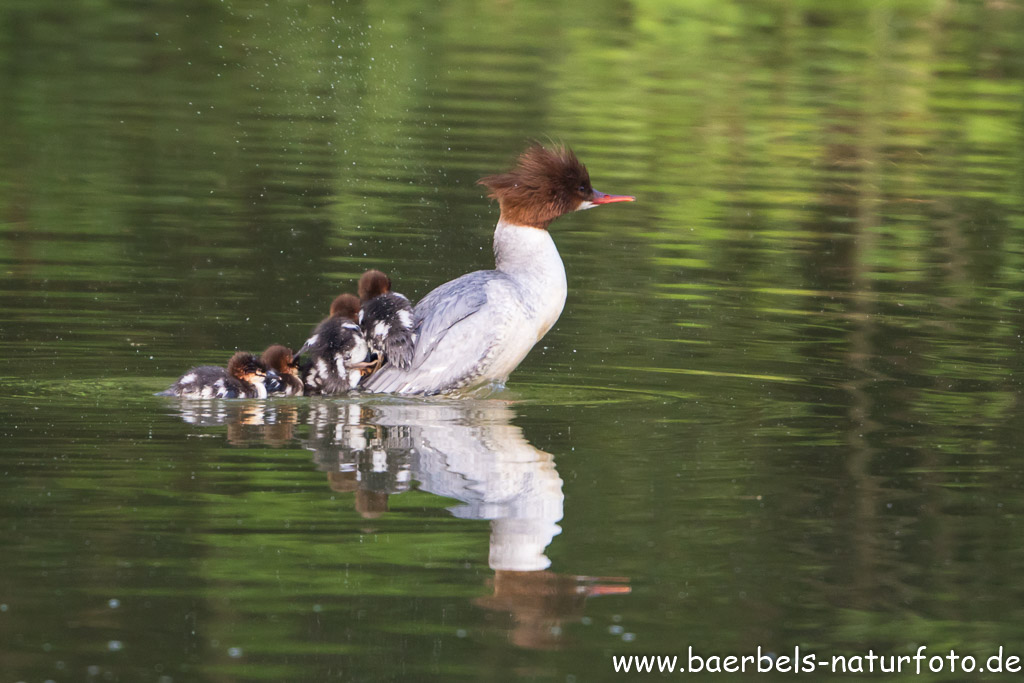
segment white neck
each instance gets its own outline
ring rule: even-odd
[[[565,274],[560,257],[548,230],[514,224],[499,220],[494,233],[493,247],[496,265],[496,269],[512,276],[528,275],[544,267],[555,266]]]
[[[541,336],[552,326],[561,313],[567,294],[567,286],[564,265],[548,230],[513,224],[499,220],[494,233],[494,251],[497,270],[508,275],[522,287],[527,305],[533,309],[538,318]]]

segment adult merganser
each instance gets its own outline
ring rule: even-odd
[[[548,149],[536,143],[521,154],[511,172],[484,177],[477,182],[490,190],[489,196],[498,200],[501,211],[493,241],[496,269],[466,274],[433,290],[414,308],[414,329],[417,339],[410,368],[404,369],[388,363],[364,382],[364,389],[377,393],[434,394],[502,383],[557,320],[566,300],[567,286],[564,267],[547,227],[555,218],[570,212],[609,203],[634,201],[635,197],[604,194],[593,189],[587,171],[571,150],[561,146]]]
[[[244,352],[237,352],[230,359],[226,369],[215,366],[202,366],[191,369],[169,388],[157,395],[176,396],[186,398],[266,398],[268,394],[265,384],[268,373],[266,366],[252,354]]]
[[[391,291],[391,280],[386,274],[378,270],[368,270],[359,279],[358,290],[361,306],[358,319],[371,352],[377,354],[377,364],[386,362],[402,369],[408,369],[412,359],[415,337],[412,330],[413,324],[412,306],[408,299],[401,294]]]
[[[302,380],[299,376],[299,364],[290,348],[280,345],[270,345],[261,356],[261,360],[266,367],[274,371],[277,375],[274,381],[267,381],[268,395],[287,396],[302,396],[304,392],[304,385]]]
[[[306,368],[303,377],[307,393],[329,395],[344,393],[356,388],[364,369],[370,365],[366,361],[369,351],[361,330],[356,321],[360,307],[358,298],[351,294],[341,294],[331,303],[330,316],[319,323],[310,337],[296,355],[309,360],[302,365]]]

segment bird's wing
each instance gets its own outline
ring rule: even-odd
[[[408,369],[411,365],[415,350],[414,342],[415,336],[411,329],[393,328],[383,341],[383,349],[389,363],[400,369]]]
[[[463,276],[438,287],[421,300],[414,310],[414,323],[417,335],[417,342],[412,361],[413,370],[422,365],[453,327],[463,320],[481,310],[487,302],[486,284],[495,271],[478,271]]]

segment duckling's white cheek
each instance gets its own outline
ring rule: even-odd
[[[373,335],[378,338],[383,338],[387,336],[390,331],[390,327],[387,323],[383,321],[378,321],[374,327],[373,331]]]
[[[400,323],[404,328],[409,329],[413,326],[411,313],[407,310],[398,310],[398,318]]]
[[[185,384],[190,384],[196,381],[197,377],[195,373],[189,373],[181,378],[180,383],[184,385]]]
[[[264,378],[258,377],[256,382],[254,384],[258,398],[267,398],[268,395],[266,387],[264,383]]]

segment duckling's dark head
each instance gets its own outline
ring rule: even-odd
[[[331,317],[339,317],[348,319],[353,321],[357,320],[361,304],[358,298],[351,294],[346,293],[338,296],[331,304],[330,313]]]
[[[380,295],[390,292],[391,288],[391,283],[390,279],[386,274],[378,270],[372,269],[366,271],[360,278],[358,286],[358,294],[360,301],[364,303]]]

